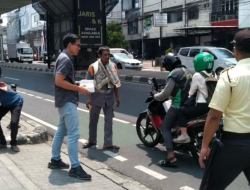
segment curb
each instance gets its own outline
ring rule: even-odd
[[[79,157],[80,162],[87,167],[110,180],[126,190],[152,190],[143,185],[129,177],[115,171],[111,168],[103,163],[87,157],[82,148],[81,147],[83,146],[84,142],[78,140],[78,152],[83,155],[85,156],[83,157]],[[46,134],[51,137],[53,137],[57,129],[55,126],[48,124],[47,125],[43,124],[43,126],[46,130]],[[26,114],[22,113],[22,116],[32,120],[32,118],[27,117]],[[67,138],[64,138],[63,143],[67,144]],[[51,145],[52,141],[48,141],[47,144]],[[35,123],[40,126],[42,125],[37,123],[39,122],[32,122]],[[68,153],[62,150],[60,151],[66,154]]]
[[[45,127],[40,124],[30,120],[24,121],[21,117],[19,123],[20,127],[24,127],[28,128],[28,132],[21,133],[17,135],[17,143],[18,145],[31,144],[39,144],[48,141],[48,135]],[[10,140],[11,140],[10,136],[7,136],[6,138],[7,144],[10,144]],[[8,118],[10,118],[9,114],[7,117]],[[9,119],[7,120],[9,123]],[[33,129],[32,131],[29,129]]]
[[[54,69],[31,67],[22,66],[18,66],[10,65],[0,64],[1,67],[9,69],[14,69],[21,70],[29,72],[36,72],[40,73],[40,72],[49,74],[53,74],[54,73]],[[119,75],[119,76],[122,81],[126,81],[136,83],[148,84],[148,80],[153,78],[151,77],[134,76],[124,75]],[[76,78],[80,78],[84,79],[86,75],[86,72],[84,71],[76,71],[75,73]],[[166,82],[166,80],[164,79],[159,79],[157,78],[158,83],[161,84],[165,84]]]

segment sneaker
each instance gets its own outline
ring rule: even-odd
[[[189,143],[191,141],[189,136],[187,135],[182,135],[178,136],[178,138],[174,139],[173,138],[173,142],[178,143]]]
[[[68,169],[69,168],[69,164],[65,163],[60,159],[61,160],[57,160],[51,159],[51,162],[48,163],[48,168],[53,169]]]
[[[11,146],[12,151],[16,152],[20,152],[20,148],[17,146]]]
[[[88,174],[84,171],[80,165],[76,168],[71,168],[69,172],[69,176],[72,177],[79,178],[77,179],[84,180],[91,180],[91,178],[92,178],[90,174]]]

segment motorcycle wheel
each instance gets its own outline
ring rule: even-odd
[[[137,132],[138,136],[142,142],[145,146],[152,147],[156,146],[159,142],[161,138],[161,134],[160,131],[154,128],[151,122],[147,117],[146,115],[140,115],[137,120],[136,127]]]

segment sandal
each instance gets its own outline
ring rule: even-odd
[[[160,160],[158,163],[160,166],[165,167],[176,167],[177,159],[174,157],[173,157],[169,159]]]
[[[82,148],[84,149],[94,147],[92,146],[96,146],[96,143],[95,143],[88,142],[84,143]]]
[[[119,150],[121,148],[117,145],[110,145],[108,146],[104,146],[103,149],[112,149]]]

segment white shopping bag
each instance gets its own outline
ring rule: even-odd
[[[80,85],[84,85],[87,90],[91,93],[95,92],[94,81],[95,80],[80,80],[79,83],[80,81]]]
[[[163,106],[166,112],[168,111],[172,103],[172,100],[168,100],[164,102],[163,101]]]

